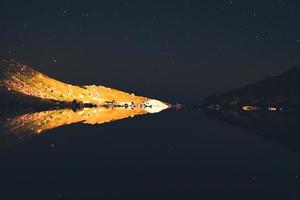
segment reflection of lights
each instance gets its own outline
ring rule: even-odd
[[[71,111],[73,110],[68,109],[45,111],[34,113],[26,114],[9,119],[6,122],[6,126],[13,132],[33,132],[38,134],[44,131],[55,128],[61,126],[75,123],[100,124],[138,115],[145,114],[148,112],[143,109],[137,108],[133,109],[119,108],[108,108],[102,107],[100,108],[84,108],[83,110],[76,112]]]
[[[245,106],[244,107],[243,105],[242,110],[246,111],[250,111],[259,110],[259,107],[247,105]]]
[[[34,136],[51,129],[65,125],[76,123],[95,124],[100,124],[135,116],[144,114],[149,113],[153,113],[157,112],[157,108],[146,107],[142,108],[124,107],[95,107],[93,108],[83,108],[82,110],[75,112],[70,109],[65,109],[45,111],[33,113],[24,114],[19,116],[7,119],[4,124],[4,128],[10,130],[6,133],[0,134],[0,146],[5,145],[13,145],[21,142]]]

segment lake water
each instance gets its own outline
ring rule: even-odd
[[[113,198],[124,199],[300,199],[300,152],[276,141],[267,139],[261,136],[219,120],[207,117],[204,113],[197,110],[167,110],[157,114],[149,114],[98,125],[74,124],[58,127],[16,145],[2,149],[0,155],[1,199],[109,199]]]

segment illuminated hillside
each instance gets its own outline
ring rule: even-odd
[[[0,134],[0,144],[15,144],[48,130],[61,126],[75,123],[100,124],[138,115],[149,113],[156,113],[168,108],[168,105],[160,101],[140,96],[101,86],[75,86],[58,81],[32,69],[31,67],[18,63],[11,59],[0,59],[0,85],[1,99],[0,103],[4,103],[6,110],[12,110],[16,107],[25,106],[31,108],[32,112],[25,114],[18,114],[3,121],[1,123],[7,131]]]
[[[75,86],[58,81],[34,70],[28,66],[18,63],[11,59],[0,59],[0,71],[1,73],[0,86],[6,90],[19,93],[26,95],[35,97],[43,99],[61,101],[67,102],[71,102],[75,100],[85,103],[89,103],[97,105],[110,104],[115,103],[119,105],[132,104],[139,106],[146,103],[149,99],[149,98],[138,96],[117,90],[101,86],[89,85],[91,86]]]

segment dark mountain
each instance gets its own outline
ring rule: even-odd
[[[265,79],[225,93],[220,95],[207,97],[203,103],[202,107],[208,116],[228,123],[258,135],[265,139],[275,141],[293,150],[300,151],[300,120],[299,116],[300,112],[300,68],[294,67],[288,71],[273,77],[267,76]]]
[[[288,71],[281,74],[277,76],[268,76],[264,79],[255,83],[247,85],[243,87],[238,88],[217,96],[212,95],[206,98],[203,103],[204,108],[221,109],[240,109],[244,106],[248,105],[262,107],[260,108],[271,107],[280,107],[293,110],[300,108],[300,68],[294,67]]]

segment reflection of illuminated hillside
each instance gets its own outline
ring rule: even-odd
[[[83,110],[75,112],[70,109],[52,110],[26,114],[21,115],[12,118],[8,118],[4,123],[4,128],[8,130],[0,135],[0,143],[3,145],[19,143],[20,142],[35,135],[37,135],[45,131],[61,126],[75,123],[96,124],[100,124],[113,121],[144,114],[148,113],[145,109],[139,108],[111,108],[101,107],[99,108],[84,108]]]
[[[100,124],[113,121],[146,113],[144,109],[136,109],[114,108],[84,108],[83,110],[76,112],[71,111],[73,110],[68,109],[45,111],[40,112],[21,115],[6,121],[6,125],[11,131],[16,132],[24,132],[28,131],[38,133],[61,126],[74,123],[80,123],[78,122],[89,124]]]
[[[149,113],[156,113],[168,108],[168,105],[160,101],[128,93],[102,86],[76,86],[58,81],[32,69],[28,66],[18,63],[11,59],[5,59],[0,57],[0,89],[1,95],[0,102],[0,106],[7,108],[6,110],[13,115],[18,112],[26,107],[28,114],[16,114],[17,117],[4,120],[3,126],[9,130],[0,134],[0,143],[5,144],[15,144],[41,132],[61,126],[74,123],[99,124],[134,116]],[[7,117],[0,115],[0,119]]]

